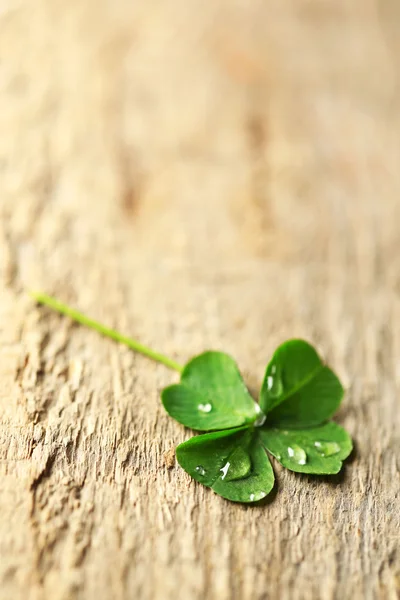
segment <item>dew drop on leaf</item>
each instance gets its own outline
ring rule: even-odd
[[[266,497],[267,494],[263,491],[258,491],[260,492],[257,492],[250,494],[250,501],[257,501],[262,499]]]
[[[267,378],[267,389],[270,396],[276,398],[280,396],[283,392],[283,385],[281,376],[277,369],[273,364],[270,370],[270,374]]]
[[[202,412],[207,413],[211,412],[212,408],[212,405],[209,403],[205,403],[207,404],[199,404],[198,406],[198,410]]]
[[[266,420],[266,415],[262,414],[260,414],[260,415],[256,420],[254,423],[255,428],[256,427],[260,427],[263,426]]]
[[[229,482],[243,479],[249,476],[251,472],[252,466],[251,460],[249,454],[242,447],[238,447],[230,456],[228,461],[226,463],[220,470],[222,473],[221,479]]]
[[[260,427],[265,424],[266,416],[262,411],[259,405],[260,404],[255,403],[255,411],[258,416],[256,420],[254,422],[254,426],[256,427]]]
[[[224,466],[224,467],[219,470],[223,473],[221,477],[222,481],[226,476],[230,466],[230,462],[227,462]]]
[[[204,476],[206,473],[206,471],[203,466],[199,465],[200,466],[197,466],[195,470],[196,470],[196,471],[199,475]]]
[[[307,461],[307,457],[306,453],[303,448],[295,444],[291,445],[293,446],[288,447],[287,452],[288,450],[288,456],[294,460],[297,464],[301,465],[305,465]]]
[[[314,445],[319,454],[320,454],[324,457],[327,457],[332,456],[340,452],[340,445],[335,442],[315,441]]]

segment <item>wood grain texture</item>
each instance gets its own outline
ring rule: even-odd
[[[0,0],[0,472],[0,599],[245,599],[396,599],[400,589],[399,510],[400,430],[400,108],[400,13],[398,0],[250,0],[203,2],[192,0],[36,0]],[[317,344],[349,389],[338,419],[356,439],[356,454],[340,477],[320,480],[288,473],[275,464],[278,492],[266,506],[253,508],[230,504],[192,481],[174,463],[171,449],[191,434],[165,415],[158,398],[161,388],[177,379],[174,373],[32,304],[25,291],[40,288],[181,361],[207,348],[228,350],[238,361],[252,389],[259,387],[265,365],[275,347],[289,337],[302,336]]]

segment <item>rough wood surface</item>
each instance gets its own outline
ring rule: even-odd
[[[1,599],[238,599],[396,599],[400,587],[399,514],[400,424],[400,108],[400,5],[398,0],[223,0],[214,2],[151,0],[0,0],[0,450],[1,454],[0,591]],[[47,311],[37,309],[24,293],[29,287],[40,288],[182,361],[207,348],[224,349],[236,357],[253,389],[259,385],[266,362],[275,346],[288,337],[303,336],[317,343],[346,384],[349,391],[338,418],[356,439],[356,454],[340,478],[317,480],[285,472],[275,464],[279,492],[266,506],[254,508],[230,504],[194,483],[172,462],[171,449],[189,435],[162,411],[159,390],[177,377],[171,372]]]

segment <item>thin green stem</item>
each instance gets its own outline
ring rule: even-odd
[[[49,307],[54,310],[62,314],[67,316],[73,320],[94,330],[105,336],[123,344],[155,361],[165,365],[166,367],[182,373],[183,367],[168,357],[145,346],[137,341],[127,337],[120,333],[88,317],[76,310],[62,303],[56,299],[40,292],[30,292],[30,295],[39,303]]]

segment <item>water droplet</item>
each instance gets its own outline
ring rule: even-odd
[[[221,480],[223,480],[226,476],[230,466],[230,462],[227,462],[224,467],[219,470],[224,474],[221,476]]]
[[[261,491],[257,492],[250,494],[250,501],[257,501],[263,499],[267,495],[264,491]]]
[[[255,427],[259,427],[263,426],[266,420],[266,415],[262,414],[254,421],[254,425]]]
[[[227,460],[226,464],[219,470],[224,474],[220,478],[228,482],[243,479],[250,475],[252,466],[251,460],[249,455],[240,445],[229,457],[229,463]]]
[[[204,476],[206,474],[206,470],[200,465],[198,466],[197,466],[195,470],[196,470],[196,471],[199,475]]]
[[[340,445],[335,442],[315,441],[314,445],[319,453],[324,457],[332,456],[340,452]]]
[[[281,455],[278,453],[275,454],[276,459],[281,460]]]
[[[283,385],[280,370],[279,372],[274,364],[270,369],[270,371],[267,377],[267,389],[271,397],[277,398],[282,394],[283,390]]]
[[[207,404],[199,404],[198,406],[198,410],[201,410],[199,411],[207,413],[211,412],[212,408],[212,405],[209,403],[205,403]]]
[[[307,456],[305,451],[300,446],[293,444],[290,448],[289,446],[287,450],[288,452],[288,456],[294,460],[297,464],[301,465],[305,465],[307,461]]]
[[[255,402],[255,413],[260,416],[253,422],[253,425],[256,427],[260,427],[265,423],[266,417],[266,416],[262,411],[258,403]]]

